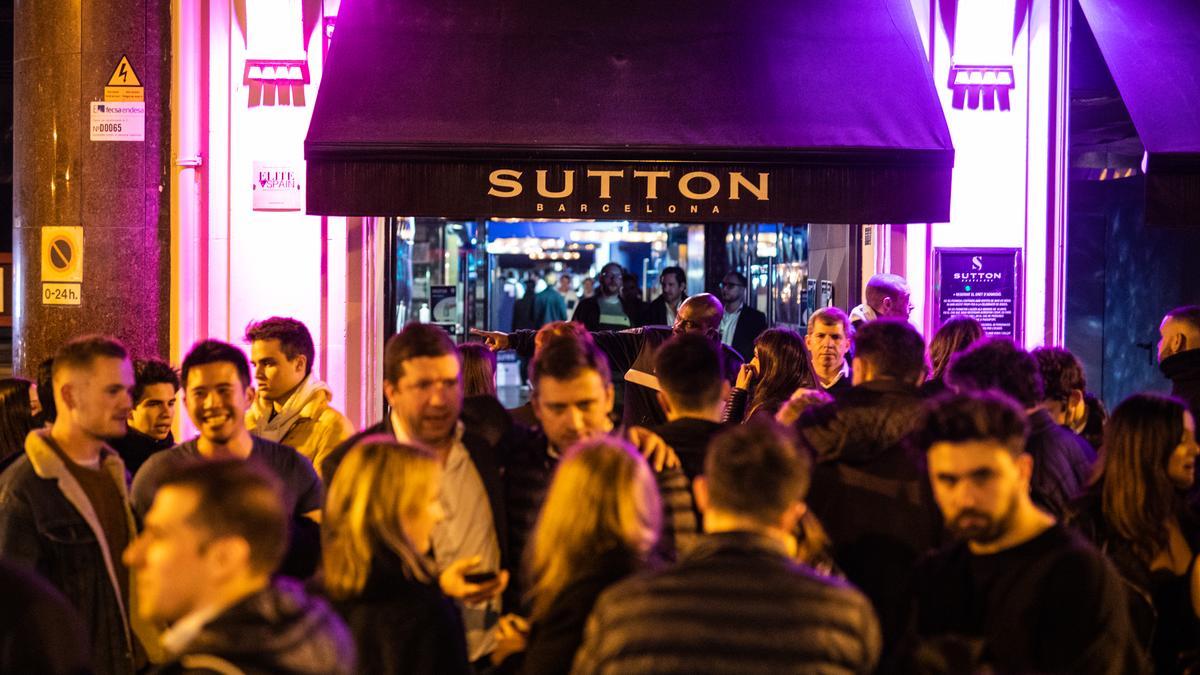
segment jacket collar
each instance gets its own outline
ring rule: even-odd
[[[920,393],[918,387],[910,383],[892,379],[880,379],[862,383],[856,386],[866,390],[882,393],[894,393],[910,395],[914,397],[919,397]]]
[[[1161,361],[1159,365],[1161,372],[1169,379],[1176,382],[1185,381],[1200,381],[1200,349],[1192,349],[1174,354]]]
[[[704,535],[691,550],[683,558],[687,560],[699,560],[709,558],[727,552],[759,555],[765,557],[779,557],[788,558],[786,547],[780,542],[764,535],[748,531],[729,531]]]
[[[83,518],[91,530],[103,555],[108,576],[122,616],[127,644],[132,645],[126,603],[116,574],[114,552],[109,550],[108,542],[94,508],[82,487],[70,471],[65,462],[54,449],[47,430],[35,430],[26,437],[25,449],[28,460],[36,475],[45,480],[53,480],[64,497]],[[129,506],[129,498],[125,481],[126,472],[122,461],[117,453],[106,445],[101,450],[101,467],[109,473],[122,497],[127,523],[131,537],[136,535],[136,527]]]

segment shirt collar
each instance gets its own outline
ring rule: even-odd
[[[180,655],[199,635],[205,626],[223,612],[224,608],[220,606],[214,605],[193,610],[173,624],[161,634],[160,643],[165,650],[172,655]]]

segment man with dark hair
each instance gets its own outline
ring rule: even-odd
[[[999,391],[1023,406],[1028,414],[1030,427],[1026,450],[1033,459],[1032,496],[1034,503],[1058,519],[1065,517],[1071,501],[1081,493],[1090,476],[1093,451],[1081,437],[1058,424],[1042,404],[1045,397],[1041,374],[1035,358],[1006,337],[984,338],[953,358],[947,371],[947,382],[959,391]]]
[[[354,433],[354,427],[348,418],[331,406],[333,391],[312,374],[315,346],[309,331],[303,323],[292,318],[272,317],[248,326],[244,340],[251,345],[251,357],[258,389],[254,404],[246,414],[246,425],[250,432],[260,437],[292,447],[318,467],[328,452]]]
[[[138,359],[134,364],[135,384],[132,391],[133,408],[128,419],[128,432],[124,437],[112,440],[111,445],[120,455],[130,476],[135,475],[145,461],[154,453],[175,446],[171,428],[174,420],[177,395],[180,387],[179,376],[171,366],[161,359]]]
[[[1027,417],[1023,410],[1001,394],[985,392],[953,395],[933,402],[919,436],[927,456],[929,477],[947,526],[960,541],[922,562],[914,578],[911,637],[932,644],[952,639],[978,659],[962,672],[1047,673],[1131,673],[1148,671],[1131,627],[1121,580],[1100,553],[1033,503],[1029,493],[1035,459],[1024,451]]]
[[[891,647],[903,627],[904,584],[919,557],[941,543],[941,524],[920,458],[905,441],[918,426],[924,404],[918,388],[924,374],[925,346],[921,335],[906,321],[887,317],[863,325],[854,336],[853,386],[834,402],[811,408],[802,414],[796,425],[801,436],[815,452],[818,461],[808,505],[824,526],[834,544],[832,557],[848,578],[873,601],[881,622],[886,646]]]
[[[296,526],[293,545],[283,569],[285,573],[304,578],[314,572],[319,556],[319,534],[317,526],[323,501],[322,485],[310,463],[292,448],[251,434],[245,426],[245,411],[253,402],[254,390],[250,385],[250,368],[244,353],[235,346],[215,340],[205,340],[194,345],[183,361],[181,371],[186,409],[200,436],[149,457],[134,478],[131,491],[131,503],[138,518],[144,518],[160,485],[167,475],[184,465],[227,458],[251,461],[261,465],[275,476],[283,486],[283,498]]]
[[[652,429],[679,455],[684,472],[690,480],[702,473],[706,448],[712,437],[721,430],[725,404],[730,392],[730,386],[724,375],[723,353],[710,341],[700,336],[687,334],[674,337],[662,345],[656,355],[655,367],[661,388],[657,397],[669,421]]]
[[[656,298],[647,305],[643,318],[643,325],[673,325],[680,305],[686,297],[686,277],[683,269],[677,266],[668,266],[661,271],[659,277],[661,292]]]
[[[845,312],[836,307],[824,307],[815,311],[808,320],[805,340],[814,372],[822,389],[835,397],[839,396],[849,390],[852,385],[851,368],[846,358],[851,345],[851,329],[849,320]]]
[[[661,387],[655,374],[655,355],[659,347],[674,335],[689,333],[703,335],[715,344],[720,341],[719,327],[723,313],[721,302],[710,294],[699,294],[688,298],[682,303],[673,327],[651,326],[622,331],[604,331],[591,333],[593,341],[608,358],[612,372],[625,380],[623,415],[623,422],[626,427],[641,426],[651,428],[665,422],[666,416],[656,396]],[[509,334],[472,329],[472,334],[482,336],[492,350],[514,349],[521,358],[532,356],[535,335],[534,331],[519,331]],[[743,361],[731,348],[725,347],[725,377],[732,384]]]
[[[907,320],[913,308],[910,301],[910,290],[907,282],[903,277],[893,274],[880,273],[869,278],[865,291],[864,303],[853,308],[849,316],[852,326],[856,329],[865,323],[884,317],[891,317]]]
[[[766,419],[733,427],[713,439],[702,476],[695,481],[696,500],[704,515],[705,537],[671,569],[618,582],[600,596],[588,622],[573,673],[663,672],[732,673],[823,672],[871,673],[880,654],[880,631],[868,600],[849,585],[821,575],[793,560],[797,543],[791,535],[804,512],[810,461],[786,431]]]
[[[55,420],[57,413],[53,392],[54,390],[52,377],[53,367],[53,356],[41,362],[38,367],[36,378],[36,384],[42,411],[35,417],[40,426],[50,426]]]
[[[1091,440],[1102,435],[1103,420],[1097,419],[1097,412],[1103,413],[1103,405],[1098,412],[1088,400],[1087,379],[1084,375],[1084,367],[1073,354],[1061,347],[1039,347],[1031,353],[1038,364],[1038,370],[1042,375],[1043,393],[1042,406],[1058,424],[1072,430],[1087,442],[1088,460],[1096,461],[1096,449],[1100,444]]]
[[[755,339],[769,327],[764,313],[745,303],[748,286],[748,279],[738,271],[730,271],[724,278],[720,286],[724,312],[719,327],[721,342],[732,347],[745,362],[753,357]]]
[[[1200,420],[1200,305],[1189,305],[1176,308],[1167,313],[1159,327],[1161,339],[1158,344],[1158,355],[1160,369],[1164,376],[1172,382],[1171,394],[1187,402],[1194,416]]]
[[[145,530],[124,552],[124,561],[136,572],[137,610],[144,619],[169,626],[160,641],[170,660],[161,673],[236,672],[354,673],[353,637],[337,615],[324,601],[307,595],[298,583],[284,578],[270,581],[288,546],[289,507],[282,502],[283,485],[255,463],[224,459],[174,469],[164,476],[145,517]]]
[[[344,456],[361,438],[381,434],[392,436],[401,442],[417,441],[435,450],[444,465],[438,498],[446,517],[433,528],[432,537],[435,564],[439,572],[460,559],[477,558],[479,571],[498,572],[494,580],[480,584],[472,594],[488,598],[482,603],[461,605],[469,656],[473,663],[489,655],[495,647],[494,628],[501,608],[500,597],[508,582],[507,519],[500,459],[496,449],[461,422],[463,395],[460,355],[446,331],[431,324],[410,323],[387,341],[384,351],[384,395],[392,411],[388,418],[343,442],[328,455],[320,468],[327,485],[331,482]]]
[[[129,574],[119,555],[136,533],[126,491],[126,472],[120,457],[108,445],[109,439],[124,437],[131,406],[130,391],[134,385],[133,369],[124,346],[112,338],[92,335],[75,338],[61,347],[54,357],[52,380],[57,416],[51,429],[34,431],[26,438],[25,453],[0,475],[0,556],[36,570],[65,595],[84,617],[92,647],[93,667],[101,674],[133,674],[145,663],[146,655],[140,639],[153,634],[129,622]]]
[[[601,268],[595,294],[580,299],[570,320],[582,323],[592,332],[606,330],[622,330],[638,326],[640,317],[639,303],[622,295],[623,270],[620,264],[611,261]]]
[[[531,401],[540,428],[511,448],[506,468],[506,501],[509,518],[509,536],[514,560],[520,561],[559,460],[573,444],[598,436],[610,434],[624,437],[648,455],[653,455],[657,439],[640,429],[615,429],[611,417],[614,395],[606,357],[589,341],[563,336],[547,342],[534,359],[530,366]],[[677,465],[654,467],[654,458],[649,456],[662,497],[664,516],[663,531],[656,550],[664,559],[674,559],[676,552],[689,546],[697,529],[687,478]]]

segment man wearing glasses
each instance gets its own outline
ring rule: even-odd
[[[852,326],[856,329],[862,324],[883,317],[893,317],[907,320],[913,308],[910,302],[910,290],[906,280],[902,277],[892,274],[875,274],[868,281],[865,292],[864,302],[851,310],[850,317]]]
[[[753,355],[755,339],[767,328],[767,319],[762,312],[745,304],[747,278],[739,272],[731,271],[725,276],[721,285],[721,298],[724,305],[724,315],[720,324],[720,332],[721,342],[732,347],[743,359],[747,359]]]
[[[610,330],[621,330],[639,326],[640,310],[628,299],[621,295],[623,269],[619,263],[610,262],[601,269],[595,295],[580,300],[571,319],[584,324],[589,331]]]

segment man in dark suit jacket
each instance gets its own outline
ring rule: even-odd
[[[385,434],[401,442],[417,441],[431,448],[443,458],[444,469],[440,498],[447,515],[434,529],[432,538],[436,568],[440,571],[459,559],[480,556],[479,572],[507,569],[507,523],[501,465],[496,449],[485,440],[465,430],[460,420],[463,397],[461,370],[458,352],[446,332],[434,325],[411,323],[387,341],[384,357],[384,393],[392,412],[387,419],[344,442],[328,454],[320,469],[322,476],[329,485],[348,450],[369,435]],[[495,646],[493,630],[501,610],[498,596],[483,604],[461,606],[470,659],[475,661],[489,654]],[[489,582],[497,596],[503,591],[508,575],[502,572],[495,581]]]
[[[674,266],[664,268],[661,272],[659,279],[662,290],[661,294],[649,303],[643,315],[643,324],[650,326],[665,325],[669,326],[674,324],[675,316],[686,295],[686,280],[684,271],[680,267]]]
[[[760,311],[745,304],[747,285],[747,278],[739,272],[731,271],[725,276],[721,286],[721,299],[724,304],[724,316],[720,325],[721,341],[735,349],[745,362],[753,359],[754,341],[768,327],[765,315]]]

